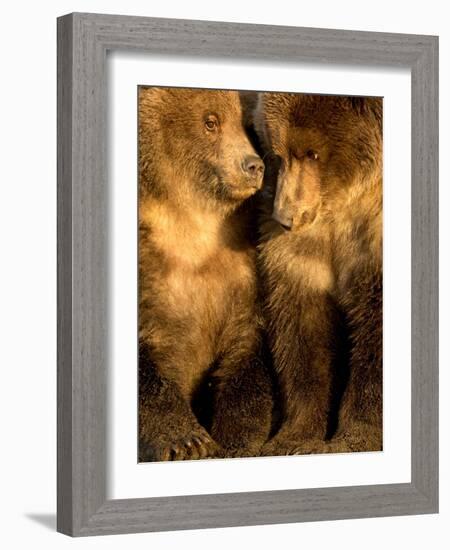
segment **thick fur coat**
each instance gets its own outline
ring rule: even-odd
[[[262,360],[262,318],[258,303],[255,258],[255,244],[252,240],[250,199],[261,186],[264,166],[245,133],[241,102],[237,92],[141,87],[139,93],[139,163],[140,175],[139,220],[139,334],[140,341],[139,410],[140,461],[189,459],[219,456],[240,456],[257,455],[270,434],[272,410],[272,383],[266,366]]]
[[[382,99],[265,93],[260,95],[254,121],[266,162],[266,199],[262,211],[260,226],[259,262],[271,348],[282,394],[283,418],[281,429],[264,448],[263,454],[283,454],[382,450]]]

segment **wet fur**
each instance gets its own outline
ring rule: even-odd
[[[255,153],[243,129],[241,104],[237,93],[153,88],[141,88],[139,104],[140,134],[139,267],[139,332],[140,345],[139,368],[139,453],[141,461],[190,459],[220,456],[253,456],[258,454],[271,429],[273,400],[270,374],[263,360],[262,316],[258,305],[255,260],[255,243],[251,240],[252,211],[250,193],[238,179],[237,156],[239,152]],[[214,137],[206,134],[201,118],[207,110],[225,118],[220,133]]]
[[[373,99],[285,94],[261,94],[254,121],[266,162],[265,195],[260,222],[259,264],[272,352],[282,394],[283,422],[280,430],[263,449],[263,455],[382,450],[382,105],[380,99]],[[319,150],[319,160],[314,164],[312,190],[319,187],[320,193],[315,199],[313,216],[300,218],[291,231],[286,231],[271,217],[279,167],[282,161],[289,171],[292,148],[301,159],[302,151]]]

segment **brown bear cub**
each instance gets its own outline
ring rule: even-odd
[[[283,420],[279,432],[264,447],[263,454],[299,454],[317,452],[373,451],[382,449],[382,100],[377,98],[360,98],[289,94],[264,93],[260,95],[254,122],[266,160],[266,181],[269,192],[260,225],[259,260],[271,348],[282,394]]]
[[[270,376],[262,359],[262,315],[258,308],[254,242],[250,240],[251,210],[248,199],[262,186],[264,166],[244,131],[242,106],[237,92],[140,87],[139,92],[139,328],[140,334],[139,389],[139,456],[141,461],[191,459],[218,456],[257,456],[271,429],[272,387]]]

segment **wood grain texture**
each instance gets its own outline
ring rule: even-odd
[[[333,30],[86,14],[71,14],[58,19],[58,531],[75,536],[324,520],[437,512],[438,506],[438,166],[438,42],[437,37]],[[106,51],[130,49],[151,54],[227,57],[233,59],[273,60],[290,63],[303,62],[411,67],[412,82],[412,483],[401,484],[122,500],[107,501],[106,413],[108,357],[108,224],[109,196],[106,169]]]
[[[419,56],[412,68],[412,217],[412,315],[411,319],[412,361],[412,479],[416,488],[431,499],[437,510],[438,506],[438,314],[439,309],[438,284],[438,152],[438,42],[436,38]]]
[[[57,60],[58,110],[57,171],[58,182],[57,189],[58,219],[57,224],[57,276],[58,280],[57,301],[57,360],[58,364],[57,377],[57,391],[58,395],[57,418],[58,441],[57,450],[57,530],[70,533],[72,522],[73,503],[72,464],[72,442],[71,437],[72,415],[72,291],[71,287],[72,275],[72,231],[71,227],[72,217],[72,180],[71,176],[72,164],[72,32],[72,23],[71,16],[58,20],[58,56]]]

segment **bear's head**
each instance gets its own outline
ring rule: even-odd
[[[259,97],[255,115],[255,127],[270,166],[266,170],[268,176],[273,174],[273,181],[266,182],[276,188],[272,217],[287,229],[296,229],[313,222],[322,208],[341,190],[348,189],[356,180],[360,181],[377,167],[381,161],[382,141],[382,98],[365,98],[277,93],[262,93]]]
[[[164,199],[172,199],[181,203],[190,200],[206,204],[221,202],[230,205],[237,205],[257,191],[262,185],[264,164],[253,148],[244,129],[242,107],[238,92],[173,88],[139,87],[139,122],[140,188],[141,196],[147,194]]]

